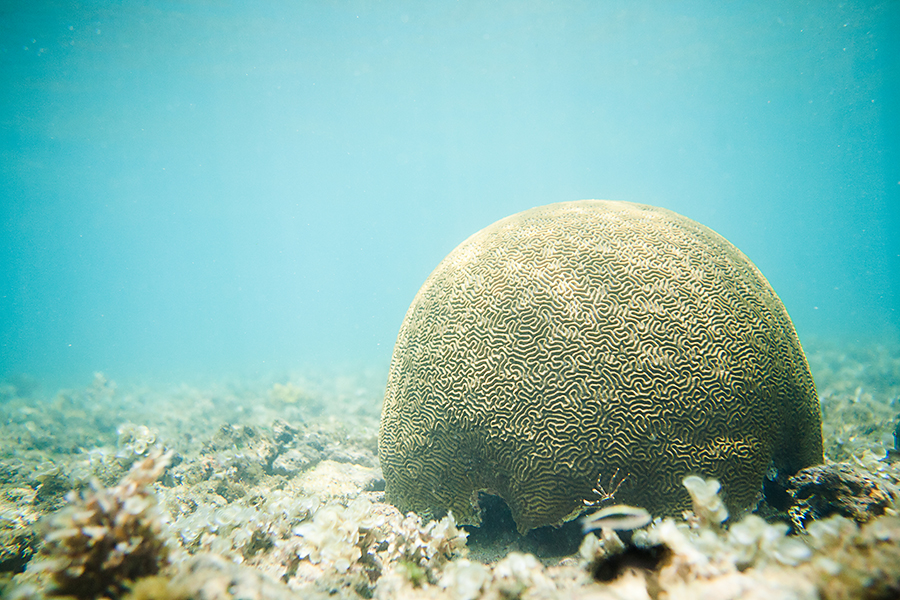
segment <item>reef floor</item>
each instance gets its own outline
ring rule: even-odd
[[[0,381],[0,597],[23,599],[51,597],[163,599],[342,598],[552,599],[809,598],[900,598],[900,439],[900,349],[895,345],[846,345],[814,340],[805,344],[822,406],[826,469],[804,474],[787,504],[722,523],[715,510],[715,483],[682,519],[659,519],[637,531],[596,530],[583,535],[579,522],[518,536],[503,501],[484,497],[485,525],[481,528],[457,527],[451,516],[428,524],[385,503],[377,455],[377,435],[385,371],[377,369],[299,372],[257,381],[237,381],[199,386],[120,385],[98,372],[86,388],[41,394],[39,383],[23,376]]]

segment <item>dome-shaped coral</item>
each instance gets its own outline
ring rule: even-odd
[[[616,501],[643,507],[656,514],[673,514],[691,505],[681,481],[689,473],[717,478],[722,483],[728,508],[737,513],[756,502],[764,473],[771,466],[788,473],[822,461],[821,423],[817,397],[807,362],[786,310],[761,273],[739,250],[709,228],[667,210],[623,202],[581,201],[542,206],[504,219],[471,236],[441,262],[415,297],[398,334],[385,395],[380,436],[380,457],[387,485],[386,497],[400,508],[432,517],[451,511],[463,523],[478,523],[477,491],[484,490],[504,497],[521,531],[571,518],[594,493],[598,480],[619,470],[626,476],[616,493]]]

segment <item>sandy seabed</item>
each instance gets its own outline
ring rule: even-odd
[[[302,372],[256,381],[238,381],[200,386],[121,385],[99,372],[86,388],[42,395],[39,383],[21,376],[0,383],[0,594],[5,598],[41,598],[45,596],[226,599],[275,598],[589,598],[593,599],[692,598],[900,598],[900,461],[886,461],[900,417],[900,348],[896,345],[848,345],[814,340],[805,345],[821,401],[826,459],[869,487],[850,491],[866,509],[818,515],[800,533],[768,512],[720,523],[701,501],[685,519],[659,519],[641,531],[618,535],[599,531],[582,536],[579,526],[518,536],[501,506],[491,508],[483,528],[459,528],[450,516],[428,524],[385,503],[377,455],[377,433],[386,369]]]

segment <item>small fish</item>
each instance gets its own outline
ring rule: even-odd
[[[595,512],[582,519],[584,533],[598,529],[621,530],[631,530],[646,526],[652,519],[650,513],[642,508],[625,505],[614,505]]]

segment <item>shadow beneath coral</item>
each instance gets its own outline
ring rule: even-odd
[[[576,521],[566,523],[559,527],[540,527],[523,536],[518,532],[510,510],[505,501],[498,496],[487,494],[479,494],[482,522],[481,526],[463,526],[469,534],[467,544],[471,557],[482,562],[490,563],[501,559],[511,552],[520,552],[533,554],[546,564],[553,564],[562,558],[576,553],[583,537],[580,523]]]

